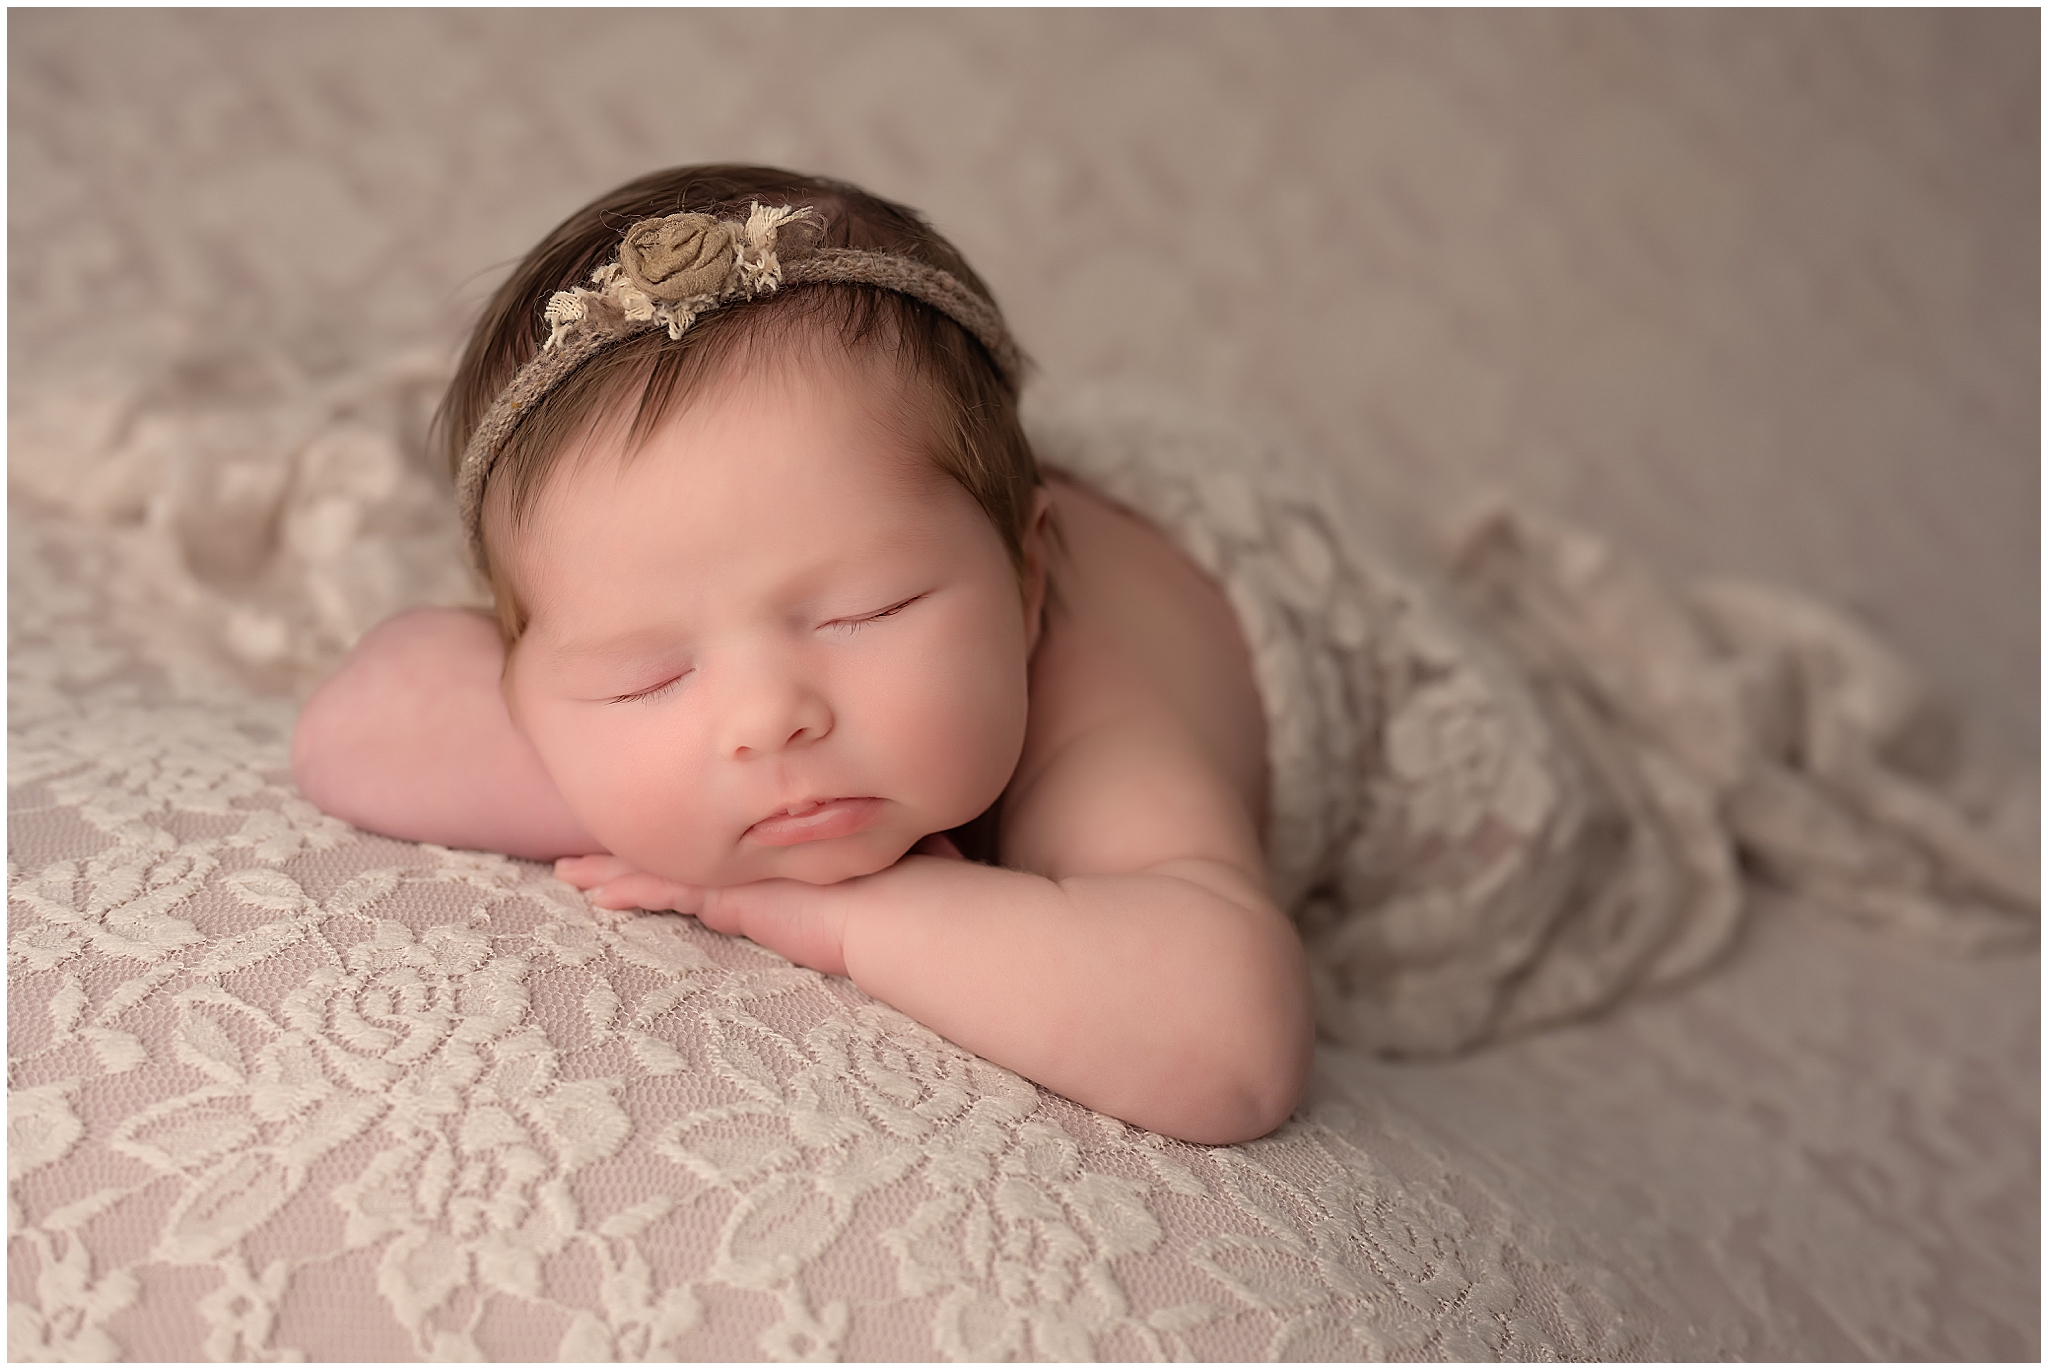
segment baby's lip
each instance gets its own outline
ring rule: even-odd
[[[751,826],[742,836],[761,845],[786,846],[853,835],[870,827],[881,818],[886,801],[875,797],[844,797],[795,801]]]

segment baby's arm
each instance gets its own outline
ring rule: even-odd
[[[1260,1136],[1284,1121],[1302,1092],[1314,1043],[1306,959],[1290,922],[1267,895],[1254,810],[1266,769],[1260,704],[1228,601],[1156,533],[1074,486],[1054,485],[1065,550],[1059,602],[1031,664],[1032,729],[1001,810],[1003,870],[914,854],[886,871],[831,887],[776,880],[712,890],[677,887],[606,857],[560,863],[557,871],[606,907],[675,907],[824,972],[839,974],[960,1044],[1091,1107],[1162,1133],[1212,1145]]]
[[[1167,721],[1156,720],[1103,727],[1069,745],[1013,802],[1018,816],[1005,824],[1006,859],[1026,869],[1001,869],[915,855],[876,875],[822,887],[780,880],[709,890],[688,889],[629,871],[610,857],[562,864],[561,873],[609,906],[676,907],[822,971],[839,974],[957,1043],[1091,1107],[1152,1130],[1210,1145],[1262,1136],[1287,1118],[1305,1082],[1314,1031],[1304,957],[1291,924],[1263,891],[1257,844],[1249,819],[1227,784]]]
[[[363,828],[406,839],[542,859],[604,851],[570,811],[528,740],[514,728],[499,687],[504,655],[496,627],[480,614],[426,608],[398,615],[367,633],[333,676],[316,691],[302,710],[293,738],[292,769],[299,790],[319,808]]]
[[[849,913],[844,948],[849,973],[856,983],[953,1040],[1087,1105],[1151,1130],[1208,1145],[1263,1136],[1291,1113],[1305,1083],[1314,1032],[1306,965],[1296,932],[1265,893],[1257,837],[1233,792],[1164,720],[1101,729],[1076,740],[1016,799],[1018,820],[1006,825],[1004,850],[1015,871],[928,860],[906,862],[896,886],[865,891]]]

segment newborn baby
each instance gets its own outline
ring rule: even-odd
[[[1289,1116],[1304,1086],[1313,1034],[1308,978],[1297,933],[1268,893],[1259,842],[1267,782],[1263,713],[1240,630],[1220,591],[1155,529],[1080,485],[1039,469],[1015,417],[1021,359],[978,277],[916,215],[847,186],[759,168],[701,166],[636,180],[578,212],[533,250],[484,313],[440,416],[475,557],[495,596],[496,620],[456,610],[416,610],[373,629],[300,716],[293,773],[313,803],[360,826],[404,838],[546,859],[604,909],[673,909],[857,985],[961,1045],[1086,1105],[1161,1133],[1212,1145],[1259,1137]]]

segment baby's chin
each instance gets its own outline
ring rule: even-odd
[[[876,873],[894,865],[915,843],[918,837],[865,833],[853,837],[809,843],[785,848],[747,853],[738,860],[725,862],[716,871],[698,872],[698,879],[681,872],[666,877],[683,883],[709,887],[721,887],[771,879],[788,879],[824,886]]]
[[[842,839],[837,842],[822,842],[780,852],[773,864],[778,868],[768,878],[787,878],[813,884],[826,885],[877,873],[894,865],[913,844],[916,839],[884,844],[858,843],[853,839]]]

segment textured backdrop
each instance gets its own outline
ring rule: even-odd
[[[590,195],[655,165],[750,158],[843,176],[926,210],[985,274],[1051,383],[1092,377],[1208,399],[1289,427],[1381,490],[1434,507],[1495,481],[1685,571],[1769,576],[1853,607],[1908,650],[2005,745],[2038,746],[2038,18],[2034,13],[1599,14],[1179,13],[229,13],[22,13],[10,16],[11,365],[15,384],[181,336],[248,330],[320,368],[424,338],[446,349],[501,268]]]

